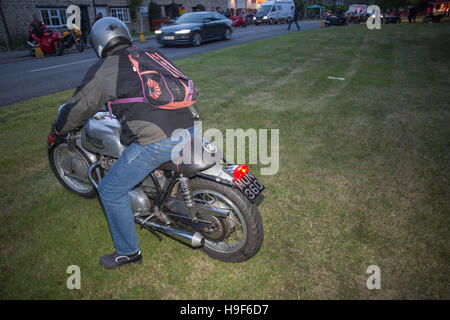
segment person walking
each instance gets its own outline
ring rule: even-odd
[[[291,9],[294,9],[294,14],[292,18],[290,19],[289,24],[287,30],[290,30],[291,25],[293,21],[294,21],[296,25],[298,30],[302,30],[301,29],[297,21],[299,16],[299,10],[298,12],[297,8],[291,7]]]

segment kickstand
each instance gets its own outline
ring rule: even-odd
[[[145,225],[144,224],[144,223],[152,218],[156,213],[154,213],[148,217],[140,224],[142,229],[143,228],[144,228],[151,232],[159,241],[162,241],[163,239],[156,231],[155,229],[149,226]]]
[[[159,241],[162,241],[163,239],[154,229],[154,228],[144,225],[141,225],[141,227],[146,229],[152,233]]]

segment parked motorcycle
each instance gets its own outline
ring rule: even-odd
[[[361,13],[359,14],[354,16],[353,21],[354,24],[364,23],[367,22],[368,19],[370,15],[366,13]]]
[[[384,21],[381,23],[390,24],[394,24],[401,23],[401,19],[399,14],[397,13],[395,13],[391,15],[387,14],[382,15],[382,20]]]
[[[58,31],[49,29],[45,29],[41,37],[38,42],[36,41],[28,41],[27,44],[31,47],[30,52],[33,57],[35,54],[35,48],[38,43],[41,49],[44,54],[49,53],[55,53],[59,56],[63,54],[64,47],[61,35]]]
[[[332,14],[328,16],[327,15],[325,22],[325,26],[328,27],[331,25],[341,26],[349,24],[348,23],[346,18],[344,15],[340,15]]]
[[[242,16],[237,16],[232,19],[232,24],[231,22],[232,27],[241,27],[245,28],[247,26],[247,22],[245,20]]]
[[[62,39],[64,46],[65,50],[70,48],[74,45],[76,46],[79,52],[83,52],[84,48],[84,44],[82,40],[82,32],[78,29],[76,28],[72,29],[68,29],[66,26],[66,32],[65,30],[62,34]]]
[[[163,164],[149,175],[128,194],[135,221],[140,226],[148,230],[161,240],[159,233],[165,234],[193,247],[199,247],[212,258],[229,262],[241,262],[254,256],[262,245],[263,237],[263,225],[255,200],[264,191],[264,186],[248,169],[247,165],[218,164],[214,157],[218,152],[217,147],[203,138],[194,138],[190,146],[183,150],[183,159],[176,164],[171,161]],[[103,110],[87,121],[82,128],[68,134],[64,142],[49,147],[48,156],[52,170],[61,184],[70,191],[85,198],[95,197],[97,185],[118,159],[126,147],[120,143],[120,123],[116,118],[108,114],[108,110]],[[59,108],[60,113],[65,104]]]
[[[354,20],[358,15],[358,13],[351,12],[353,13],[349,13],[345,14],[345,16],[347,20],[349,23],[354,21]]]
[[[424,17],[422,22],[425,23],[439,23],[441,18],[445,16],[441,15],[437,15],[429,14]]]

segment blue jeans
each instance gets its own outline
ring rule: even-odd
[[[130,204],[128,193],[138,184],[146,178],[149,174],[163,163],[171,160],[172,149],[177,145],[177,150],[184,141],[184,138],[174,141],[170,137],[156,143],[144,146],[133,143],[128,147],[124,151],[120,157],[98,185],[98,192],[105,210],[112,239],[118,255],[131,255],[137,253],[139,250],[138,238],[135,230],[134,217]],[[190,133],[190,138],[194,137],[194,126],[186,130]]]
[[[293,18],[289,21],[288,30],[290,30],[290,28],[293,22],[295,22],[297,29],[300,30],[300,27],[297,21],[297,19]]]

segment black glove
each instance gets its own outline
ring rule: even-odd
[[[58,134],[54,127],[54,125],[52,125],[52,128],[49,134],[48,135],[48,139],[47,141],[48,147],[52,147],[54,144],[58,144],[62,143],[65,139],[65,136],[61,135]]]

